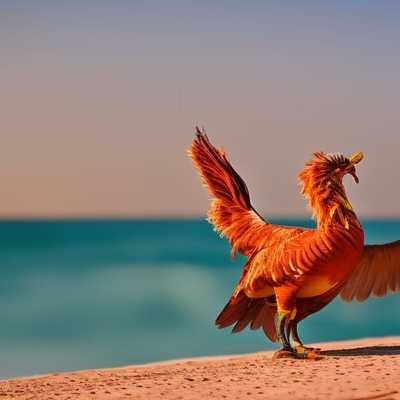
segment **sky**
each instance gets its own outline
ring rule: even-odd
[[[400,217],[399,153],[400,145],[400,51],[400,3],[396,1],[174,1],[4,1],[0,1],[0,176],[1,188],[0,217],[203,217],[208,207],[208,197],[186,155],[196,125],[205,126],[213,143],[224,148],[235,167],[248,184],[254,206],[265,216],[309,216],[305,201],[299,194],[297,175],[314,151],[342,152],[346,155],[362,150],[366,157],[358,169],[360,185],[346,178],[345,182],[350,200],[358,213],[366,217]]]

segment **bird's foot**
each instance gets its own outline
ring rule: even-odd
[[[315,351],[306,351],[302,353],[296,353],[298,352],[293,353],[295,359],[296,358],[302,360],[319,360],[324,357],[322,357],[319,352]]]
[[[295,359],[303,359],[318,360],[322,358],[322,357],[319,352],[314,349],[315,350],[309,350],[306,348],[302,348],[300,352],[298,349],[282,348],[274,353],[273,358],[274,359],[290,358]]]
[[[296,348],[293,354],[293,357],[297,359],[303,359],[318,360],[324,357],[320,356],[320,352],[316,349],[310,349],[302,347],[300,350]]]
[[[298,345],[294,347],[295,351],[299,353],[302,353],[311,351],[316,352],[320,352],[321,350],[320,348],[316,348],[302,345]]]
[[[273,359],[289,358],[293,358],[294,356],[294,350],[289,348],[283,348],[281,349],[276,351],[273,355]]]

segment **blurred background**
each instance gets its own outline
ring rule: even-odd
[[[347,192],[365,227],[367,243],[400,239],[399,173],[400,71],[400,2],[240,1],[67,1],[2,1],[0,5],[0,127],[1,149],[0,172],[1,191],[0,214],[0,377],[30,375],[53,371],[108,367],[195,356],[240,353],[276,348],[259,331],[234,335],[216,329],[213,324],[239,278],[244,260],[230,261],[228,244],[214,233],[204,220],[208,205],[208,197],[186,155],[196,125],[205,126],[214,144],[223,146],[250,189],[254,206],[272,222],[313,226],[304,201],[298,193],[297,174],[314,151],[353,153],[362,149],[367,157],[358,168],[359,186],[346,179]],[[384,299],[349,305],[336,301],[300,325],[306,342],[400,334],[399,295],[391,295]]]

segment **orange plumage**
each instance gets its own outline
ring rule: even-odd
[[[189,154],[212,198],[208,218],[217,232],[228,239],[232,247],[232,254],[239,252],[248,258],[241,278],[228,303],[215,322],[221,329],[234,324],[233,332],[239,332],[249,325],[252,330],[262,327],[269,339],[281,341],[284,349],[297,357],[311,357],[316,354],[303,346],[297,332],[297,323],[309,315],[320,310],[342,291],[342,297],[348,300],[355,298],[363,300],[372,293],[382,296],[388,290],[400,290],[400,242],[378,247],[364,245],[364,234],[356,215],[347,199],[342,179],[345,174],[351,174],[358,184],[355,166],[363,158],[362,153],[358,153],[349,158],[339,155],[330,155],[320,152],[314,154],[314,158],[307,163],[299,178],[303,186],[302,192],[309,201],[318,224],[316,229],[280,226],[265,221],[252,207],[248,190],[243,180],[232,167],[223,150],[216,149],[210,142],[204,132],[197,129],[196,137],[190,149]],[[386,272],[382,278],[379,271],[386,267]],[[369,281],[367,287],[362,283],[365,278]],[[294,348],[290,341],[290,336],[294,343]]]

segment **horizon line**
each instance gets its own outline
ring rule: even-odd
[[[14,221],[18,222],[29,221],[35,222],[36,221],[108,221],[117,220],[126,221],[130,220],[145,221],[161,221],[178,220],[182,221],[199,220],[207,221],[207,216],[194,214],[192,215],[119,215],[106,214],[102,215],[75,214],[69,215],[0,215],[0,222]],[[304,214],[281,215],[277,214],[266,217],[261,214],[264,219],[269,220],[303,220],[315,221],[315,219],[308,215]],[[359,215],[358,217],[362,220],[400,220],[400,215]]]

